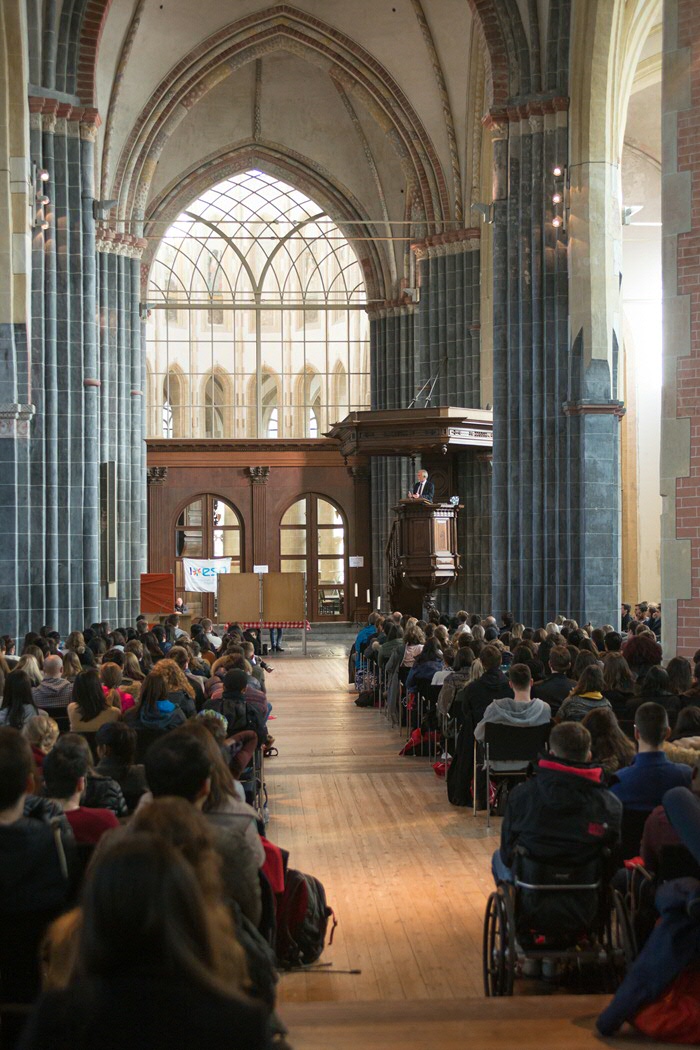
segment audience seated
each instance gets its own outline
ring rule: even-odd
[[[61,739],[44,760],[44,779],[46,796],[62,808],[71,827],[78,845],[92,846],[96,844],[104,833],[120,825],[115,813],[108,809],[82,806],[81,799],[86,787],[89,765],[88,753],[82,743],[72,734]]]
[[[116,783],[121,790],[127,810],[131,814],[135,809],[141,796],[148,790],[143,764],[135,764],[136,742],[135,729],[123,722],[116,722],[102,726],[98,731],[95,738],[97,754],[99,760],[95,768],[95,773]]]
[[[603,673],[598,663],[594,662],[583,669],[571,694],[562,704],[557,715],[558,722],[575,721],[582,721],[589,712],[601,708],[611,709],[610,703],[603,695]]]
[[[77,676],[73,686],[73,698],[67,710],[71,731],[94,733],[104,724],[118,720],[121,716],[121,706],[113,705],[103,691],[99,673],[96,669],[86,669]]]
[[[138,707],[127,713],[127,723],[138,731],[142,729],[157,732],[165,732],[175,729],[184,724],[186,717],[183,709],[168,699],[168,686],[166,680],[163,676],[150,672],[143,683]]]
[[[0,710],[0,726],[7,726],[21,730],[28,720],[44,712],[39,710],[34,702],[30,676],[25,670],[18,668],[10,673],[6,678]]]
[[[513,788],[509,796],[501,831],[501,845],[492,858],[495,881],[510,881],[516,847],[523,849],[531,857],[541,861],[561,863],[574,868],[599,858],[604,849],[613,850],[619,842],[623,805],[605,788],[602,768],[591,761],[591,738],[587,729],[575,722],[565,722],[553,727],[549,742],[549,754],[540,759],[535,776]]]
[[[513,664],[509,669],[508,676],[514,697],[506,697],[493,700],[485,710],[483,717],[474,730],[474,737],[480,742],[484,740],[486,724],[500,724],[520,727],[546,725],[551,721],[551,710],[549,704],[540,699],[531,697],[532,678],[529,667],[524,664]],[[503,762],[500,768],[504,767]]]
[[[613,711],[609,708],[601,707],[590,711],[581,722],[591,734],[591,748],[593,761],[600,765],[607,780],[621,768],[629,766],[635,758],[636,750],[632,742],[622,731]]]
[[[64,677],[63,658],[58,655],[51,655],[44,660],[43,681],[33,689],[33,703],[49,711],[53,708],[66,708],[72,699],[72,684]]]
[[[649,812],[661,803],[665,792],[676,786],[690,786],[692,768],[685,764],[671,762],[664,751],[664,742],[671,736],[667,711],[659,704],[648,702],[637,708],[635,719],[635,739],[638,745],[638,753],[630,766],[617,771],[610,790],[620,799],[626,809]]]
[[[194,869],[175,848],[156,835],[139,832],[124,837],[98,856],[84,894],[73,972],[65,989],[48,992],[39,1000],[24,1036],[23,1050],[90,1050],[98,1046],[104,1050],[165,1050],[185,1046],[229,1046],[257,1050],[270,1047],[267,1012],[241,995],[239,974],[232,980],[230,952],[220,950],[221,930],[216,938],[216,922]]]
[[[576,685],[575,681],[568,677],[568,673],[571,667],[571,656],[568,650],[563,645],[550,648],[547,663],[550,672],[536,686],[534,693],[538,698],[549,703],[552,715],[556,715],[563,701],[569,696]]]
[[[147,781],[154,798],[172,796],[184,798],[202,811],[211,793],[213,781],[218,785],[224,803],[228,801],[230,782],[225,780],[222,770],[226,768],[224,762],[216,769],[212,757],[213,752],[189,731],[182,729],[166,735],[152,744],[145,757],[145,769]],[[264,861],[264,851],[256,831],[253,811],[228,813],[225,806],[223,812],[218,811],[207,817],[215,827],[217,848],[222,855],[224,880],[227,890],[250,921],[257,925],[261,917],[261,893],[258,872]]]

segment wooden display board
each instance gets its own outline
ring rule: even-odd
[[[175,599],[175,576],[171,573],[148,573],[140,575],[140,608],[142,612],[151,614],[160,613],[170,614],[174,611]]]
[[[233,573],[218,575],[218,621],[260,622],[260,585],[258,573]],[[263,618],[265,622],[276,621],[304,621],[305,615],[304,573],[268,573],[263,575]]]
[[[272,573],[264,576],[263,581],[263,608],[265,621],[301,621],[305,620],[304,582],[305,578],[303,573]]]
[[[218,622],[245,621],[259,621],[260,611],[259,578],[257,574],[249,573],[224,573],[217,576],[218,590]]]

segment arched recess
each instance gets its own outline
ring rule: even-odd
[[[204,492],[187,498],[178,507],[173,518],[170,534],[173,538],[173,569],[175,576],[176,596],[182,597],[192,615],[206,616],[213,619],[216,615],[215,594],[195,591],[188,588],[183,565],[183,558],[204,559],[231,557],[231,572],[242,572],[244,568],[243,560],[244,540],[242,516],[233,503],[216,494]]]
[[[391,75],[368,52],[338,30],[289,5],[278,5],[237,21],[199,44],[173,68],[153,93],[135,121],[133,130],[122,152],[116,172],[112,193],[119,200],[118,219],[137,222],[144,216],[151,180],[161,151],[187,112],[210,90],[246,64],[278,50],[286,50],[323,69],[369,112],[385,133],[405,172],[410,195],[416,194],[417,220],[433,228],[450,215],[449,192],[439,159],[427,133],[410,102]]]
[[[311,621],[347,619],[348,598],[346,589],[347,571],[347,517],[338,503],[323,493],[308,492],[299,495],[287,507],[281,517],[279,526],[280,542],[280,572],[305,572],[307,577],[307,616]]]
[[[231,376],[219,368],[215,368],[203,377],[200,406],[200,435],[205,438],[221,440],[234,437],[234,385]]]
[[[162,377],[162,412],[160,418],[155,420],[158,437],[168,437],[179,438],[189,436],[190,422],[189,409],[190,403],[187,379],[179,365],[171,365]],[[160,376],[157,372],[154,377],[154,381],[157,386],[160,380]],[[165,432],[168,421],[170,433]]]
[[[297,376],[294,387],[294,436],[299,437],[317,438],[321,436],[327,427],[325,407],[326,401],[322,387],[322,378],[317,369],[309,365]]]
[[[373,239],[382,235],[364,213],[363,207],[347,187],[338,184],[326,170],[308,158],[292,151],[282,151],[273,144],[249,140],[243,140],[205,158],[196,166],[185,172],[150,202],[144,232],[149,241],[142,258],[142,291],[145,295],[151,265],[160,245],[159,234],[212,185],[245,171],[256,169],[290,184],[308,195],[337,225],[346,238],[352,241],[366,281],[368,301],[390,299],[395,294],[385,242]]]

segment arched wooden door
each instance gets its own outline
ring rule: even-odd
[[[176,596],[182,597],[190,615],[208,617],[216,622],[216,594],[185,590],[183,558],[204,558],[231,557],[231,572],[242,572],[242,531],[240,517],[237,511],[231,504],[214,494],[203,494],[184,507],[177,516],[174,529],[175,559],[175,580]]]
[[[292,504],[282,517],[280,529],[280,567],[282,572],[307,572],[307,615],[311,621],[347,620],[347,599],[345,582],[347,578],[346,551],[347,526],[342,512],[329,500],[313,493],[307,493]]]

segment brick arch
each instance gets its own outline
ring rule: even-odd
[[[504,13],[504,0],[468,0],[469,6],[476,20],[483,45],[489,108],[499,108],[505,106],[511,96],[521,94],[520,71],[521,55],[512,45],[504,29],[504,17],[516,26],[519,21],[518,31],[522,31],[522,25],[516,5],[515,15]]]
[[[279,50],[290,51],[321,68],[365,108],[383,128],[405,172],[411,191],[416,193],[421,205],[421,220],[432,228],[450,216],[449,193],[441,164],[431,140],[409,100],[387,70],[361,46],[335,28],[295,8],[281,4],[239,20],[223,28],[192,49],[161,82],[140,113],[120,157],[111,193],[120,200],[119,219],[138,223],[144,216],[152,176],[163,148],[185,115],[207,92],[244,65]]]
[[[98,54],[105,23],[113,0],[68,0],[63,7],[60,18],[58,49],[56,57],[57,64],[60,56],[63,69],[56,68],[55,86],[60,90],[77,95],[84,106],[94,108],[97,104],[96,75]]]
[[[146,298],[148,274],[160,244],[160,233],[190,204],[215,183],[255,167],[294,186],[304,192],[326,212],[348,239],[357,236],[357,227],[347,227],[344,222],[366,221],[367,225],[361,229],[367,240],[351,242],[357,245],[357,256],[365,277],[368,300],[391,299],[396,292],[392,290],[391,273],[383,242],[372,239],[377,232],[367,218],[361,205],[346,188],[336,184],[320,166],[300,155],[260,141],[247,140],[206,158],[176,182],[167,187],[150,204],[144,230],[148,243],[142,258],[142,294]]]

